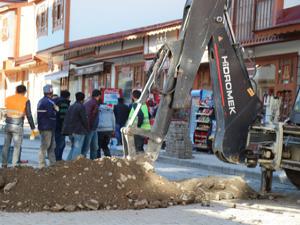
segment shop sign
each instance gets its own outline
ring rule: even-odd
[[[121,96],[121,90],[116,88],[104,88],[106,89],[102,89],[102,97],[103,95],[102,100],[103,104],[114,105],[118,104],[118,98],[122,97]]]

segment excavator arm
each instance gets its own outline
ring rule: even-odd
[[[158,53],[148,73],[149,77],[138,103],[134,113],[127,126],[122,129],[122,133],[124,146],[124,154],[130,158],[135,157],[136,151],[134,140],[134,135],[139,135],[149,138],[146,151],[146,155],[153,161],[157,159],[162,143],[168,131],[172,116],[174,110],[181,109],[190,105],[190,93],[205,50],[208,49],[210,64],[210,72],[213,85],[214,100],[216,113],[217,131],[213,147],[215,154],[224,161],[234,163],[238,163],[245,160],[245,150],[249,128],[256,118],[261,108],[261,103],[252,88],[250,80],[245,66],[243,60],[240,46],[236,43],[227,11],[228,3],[226,0],[216,0],[212,1],[202,0],[188,0],[185,7],[182,26],[178,41],[165,44]],[[143,103],[145,103],[160,74],[160,72],[166,60],[170,60],[170,65],[167,76],[167,79],[161,92],[161,99],[151,131],[146,131],[134,126],[134,120]]]

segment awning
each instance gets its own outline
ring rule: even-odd
[[[61,71],[60,71],[52,73],[45,75],[45,80],[58,80],[65,77],[68,77],[69,73],[69,71],[65,70]]]
[[[79,76],[101,72],[104,70],[104,64],[103,62],[99,62],[99,63],[92,64],[84,66],[77,67],[73,69],[72,68],[72,73],[73,72],[75,76]]]

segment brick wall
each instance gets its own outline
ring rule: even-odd
[[[168,156],[176,157],[177,158],[181,158],[185,159],[192,158],[192,144],[190,140],[189,135],[188,122],[182,121],[172,121],[170,125],[166,140],[166,152]]]

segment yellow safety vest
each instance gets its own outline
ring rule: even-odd
[[[144,116],[143,123],[142,122],[141,128],[146,130],[150,130],[151,128],[149,117],[148,108],[146,104],[143,104],[141,108],[142,112]],[[130,120],[133,114],[135,109],[132,106],[129,116],[129,120]],[[137,123],[137,119],[136,117],[134,123]]]

